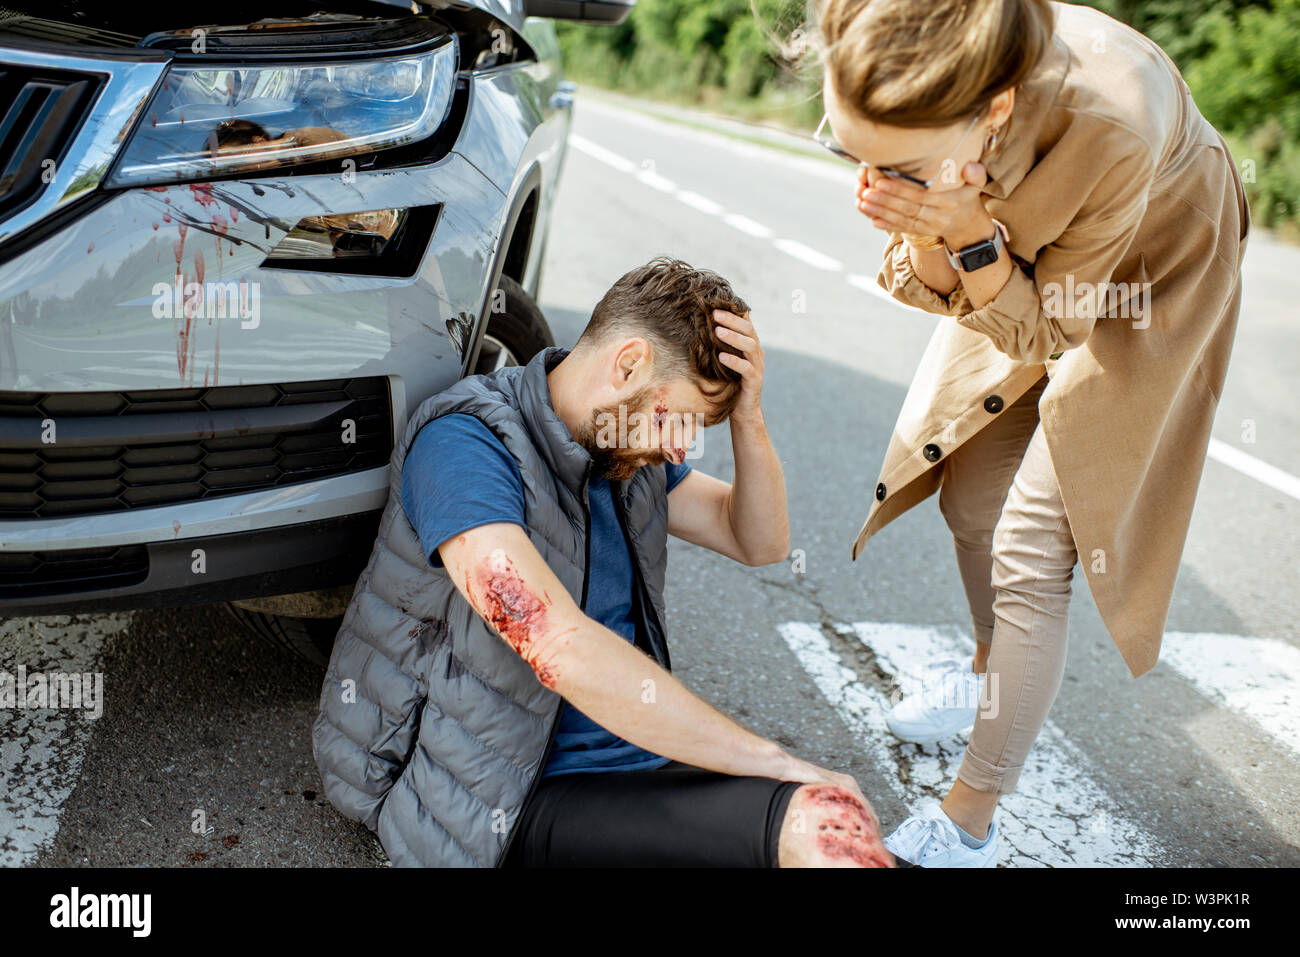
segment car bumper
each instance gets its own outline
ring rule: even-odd
[[[343,585],[353,582],[364,567],[375,538],[383,509],[318,521],[278,527],[272,534],[256,530],[89,550],[25,552],[7,549],[0,557],[8,584],[0,586],[0,612],[8,616],[62,614],[202,604],[267,595],[282,595]],[[20,564],[30,565],[24,581],[16,583]]]

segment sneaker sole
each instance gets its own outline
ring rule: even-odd
[[[952,732],[929,736],[919,736],[903,733],[895,729],[894,725],[887,720],[887,724],[892,734],[899,739],[906,742],[927,745],[932,745],[944,741],[950,740],[964,733],[970,733],[973,729],[974,723]]]

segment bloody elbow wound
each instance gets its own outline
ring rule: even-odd
[[[543,659],[550,646],[550,630],[546,615],[549,604],[534,594],[519,575],[510,559],[502,549],[495,549],[481,561],[476,573],[478,588],[470,591],[482,596],[486,606],[481,612],[498,633],[533,669],[542,685],[553,690],[558,676],[554,663]]]

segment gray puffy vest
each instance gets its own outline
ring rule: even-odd
[[[586,498],[591,459],[553,409],[546,374],[570,351],[552,346],[525,364],[466,378],[421,403],[391,455],[389,496],[369,561],[358,581],[335,642],[313,728],[313,750],[327,797],[340,812],[374,831],[396,866],[499,866],[514,834],[520,810],[540,778],[564,699],[542,685],[528,664],[488,626],[456,589],[445,570],[431,567],[402,503],[402,465],[415,434],[431,419],[453,412],[473,414],[495,432],[517,462],[524,485],[526,522],[530,540],[580,608],[585,605],[590,518]],[[667,541],[666,473],[662,467],[642,467],[628,481],[611,483],[637,574],[637,644],[668,669],[663,597]]]

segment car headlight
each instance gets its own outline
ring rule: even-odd
[[[431,50],[389,58],[266,65],[174,63],[138,122],[106,184],[111,187],[180,182],[339,158],[397,147],[427,139],[441,126],[451,105],[457,48],[451,37]]]

